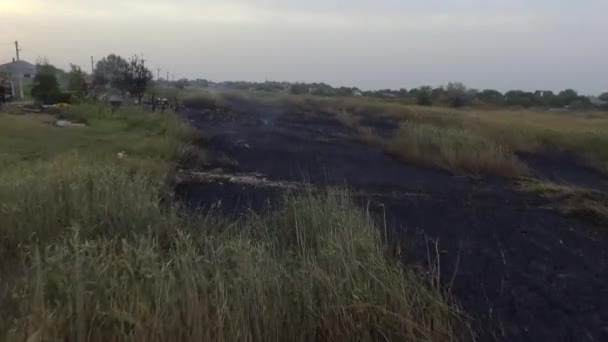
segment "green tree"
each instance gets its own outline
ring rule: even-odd
[[[56,72],[56,68],[49,64],[39,64],[37,67],[37,73],[34,79],[31,94],[37,102],[44,104],[53,104],[61,100],[61,93],[58,81],[55,72]]]
[[[114,88],[123,92],[128,91],[128,87],[125,81],[124,76],[129,64],[126,60],[119,56],[114,54],[111,54],[97,62],[93,76],[95,87],[99,89],[105,89],[108,87]]]
[[[74,98],[83,99],[86,95],[85,74],[80,67],[72,64],[70,64],[70,71],[68,74],[68,89]]]
[[[511,106],[515,106],[530,107],[536,104],[535,95],[534,93],[521,91],[522,90],[513,90],[505,93],[505,104]]]
[[[309,92],[309,86],[303,83],[296,83],[291,85],[290,90],[291,94],[298,95],[304,94],[308,94]]]
[[[175,82],[175,87],[179,89],[185,89],[185,87],[189,85],[189,83],[188,79],[184,78],[180,79]]]
[[[408,96],[408,90],[404,88],[402,88],[396,92],[396,95],[401,98],[404,98]]]
[[[445,87],[438,87],[434,89],[433,88],[431,95],[432,101],[434,102],[438,102],[442,100],[445,96],[446,92],[444,88]]]
[[[503,104],[504,100],[504,95],[500,92],[496,90],[490,89],[486,89],[477,94],[477,98],[483,102],[487,104],[491,104],[498,105]]]
[[[560,92],[557,97],[558,97],[558,103],[562,106],[567,106],[578,100],[579,100],[579,96],[577,92],[575,90],[571,89],[567,89]]]
[[[126,65],[122,71],[121,83],[126,91],[134,98],[137,98],[139,103],[141,103],[144,94],[153,77],[152,71],[145,67],[144,61],[137,56],[133,56]]]
[[[419,88],[417,92],[416,99],[417,104],[429,106],[432,105],[432,87],[428,86],[424,86]]]
[[[608,92],[604,92],[606,93],[602,93],[599,97],[600,100],[608,102]]]
[[[464,84],[460,83],[454,83],[450,82],[446,87],[445,92],[446,99],[449,105],[456,108],[461,107],[469,103],[469,100],[467,88]]]

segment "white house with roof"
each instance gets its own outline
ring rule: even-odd
[[[0,65],[0,77],[2,77],[16,82],[20,77],[25,85],[32,82],[37,72],[36,66],[26,61],[21,60],[19,61],[13,61],[9,63],[3,64]]]

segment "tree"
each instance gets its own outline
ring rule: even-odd
[[[439,87],[432,90],[431,97],[433,102],[439,102],[445,95],[445,90],[443,87]]]
[[[457,108],[466,105],[469,101],[467,90],[466,86],[461,83],[454,83],[450,82],[447,86],[445,91],[446,97],[447,102],[453,107]]]
[[[128,91],[127,86],[124,79],[124,75],[129,63],[119,55],[111,54],[97,62],[93,76],[95,87],[99,89],[104,89],[108,87],[114,88],[123,92]]]
[[[68,89],[74,97],[79,98],[83,98],[86,94],[85,74],[80,67],[72,64],[70,64],[70,71],[68,75]]]
[[[298,95],[304,94],[308,94],[309,92],[309,88],[306,84],[302,83],[296,83],[291,85],[290,90],[291,94]]]
[[[608,92],[604,92],[606,93],[602,93],[599,97],[600,100],[608,102]]]
[[[486,89],[479,93],[478,92],[477,98],[483,102],[489,104],[501,105],[504,101],[504,97],[502,93],[498,91],[491,89]]]
[[[55,72],[56,68],[49,64],[39,64],[37,67],[37,73],[34,79],[31,94],[37,102],[44,104],[53,104],[63,99],[62,96]]]
[[[397,97],[402,98],[404,98],[408,96],[408,90],[404,88],[401,88],[401,89],[394,91],[394,93]]]
[[[424,86],[419,88],[417,92],[416,99],[417,104],[421,105],[425,105],[429,106],[432,105],[432,87],[428,86]]]
[[[575,90],[571,89],[567,89],[562,91],[558,94],[558,100],[557,98],[558,103],[562,106],[567,106],[578,100],[579,100],[579,96],[577,92]]]
[[[505,104],[511,106],[519,106],[528,107],[532,106],[536,103],[535,101],[535,97],[534,93],[521,91],[522,90],[513,90],[505,93]]]
[[[152,71],[145,67],[144,61],[137,56],[133,56],[126,65],[123,70],[121,84],[124,85],[124,88],[132,97],[137,98],[139,103],[140,103],[149,84],[153,77]]]
[[[180,79],[175,82],[175,87],[179,89],[185,89],[185,87],[189,85],[189,83],[188,79],[184,78]]]

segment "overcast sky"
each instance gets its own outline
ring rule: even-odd
[[[452,81],[461,81],[473,88],[520,89],[560,89],[572,87],[587,95],[608,91],[608,0],[315,0],[0,0],[0,62],[9,61],[14,55],[14,47],[6,44],[18,39],[22,48],[22,58],[32,62],[42,56],[62,68],[72,62],[90,70],[90,55],[97,59],[112,52],[126,56],[143,53],[151,68],[162,67],[162,75],[168,70],[177,77],[204,78],[215,80],[252,80],[323,81],[335,85],[358,86],[364,89],[413,87],[423,85],[439,85]]]

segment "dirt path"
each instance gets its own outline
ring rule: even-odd
[[[186,171],[176,190],[178,198],[193,207],[219,207],[230,216],[249,210],[261,211],[273,204],[284,190],[296,188],[303,182],[315,187],[347,185],[360,201],[374,210],[389,226],[393,240],[408,247],[403,258],[425,266],[429,264],[429,251],[437,241],[441,280],[474,318],[481,340],[524,341],[608,341],[608,233],[575,219],[567,218],[544,208],[543,199],[514,191],[511,181],[498,179],[475,180],[454,177],[444,172],[404,164],[392,159],[377,148],[358,143],[352,131],[327,115],[295,112],[287,108],[264,108],[235,104],[232,114],[184,108],[182,115],[209,135],[207,146],[218,157],[229,157],[239,163],[229,174],[217,175],[218,171],[196,174]]]

